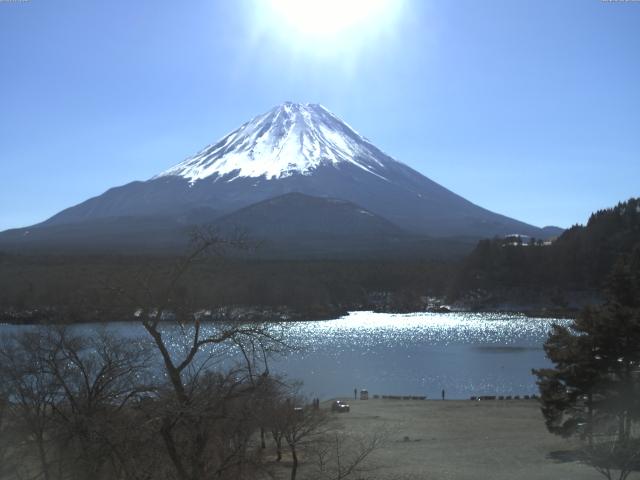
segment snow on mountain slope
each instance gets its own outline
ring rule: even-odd
[[[320,165],[335,165],[345,162],[384,179],[384,165],[376,158],[379,151],[367,140],[321,105],[315,104],[299,104],[288,102],[254,118],[223,138],[218,143],[209,146],[194,156],[154,177],[177,176],[185,178],[192,182],[214,176],[218,179],[224,177],[226,181],[232,181],[240,177],[259,177],[264,176],[268,179],[279,179],[288,177],[294,174],[309,175]]]
[[[541,229],[484,209],[438,184],[407,165],[390,157],[325,108],[316,104],[298,104],[287,102],[251,120],[204,150],[146,181],[138,181],[112,188],[101,194],[60,212],[38,225],[42,227],[86,222],[87,228],[99,219],[124,217],[131,218],[167,218],[167,225],[209,223],[213,218],[211,212],[223,216],[256,203],[291,193],[298,193],[314,197],[338,199],[349,202],[390,222],[408,233],[433,237],[489,237],[515,232],[540,238],[548,236]],[[315,214],[309,209],[311,219]],[[120,231],[126,234],[124,226]]]

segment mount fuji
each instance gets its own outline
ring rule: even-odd
[[[194,225],[211,222],[225,228],[236,225],[276,242],[286,238],[289,245],[306,241],[312,237],[338,243],[348,237],[350,246],[358,245],[357,239],[377,237],[385,246],[398,245],[399,239],[458,237],[474,239],[515,233],[545,238],[558,232],[539,228],[481,208],[384,153],[342,120],[321,105],[286,102],[254,118],[212,145],[146,181],[137,181],[111,189],[96,197],[64,210],[43,222],[28,228],[5,231],[0,234],[0,248],[58,247],[86,245],[116,249],[172,248],[184,243],[185,230]]]

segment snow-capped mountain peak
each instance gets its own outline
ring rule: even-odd
[[[68,233],[69,245],[83,245],[95,237],[98,231],[142,245],[154,242],[164,249],[191,225],[212,224],[219,226],[230,218],[247,228],[269,225],[295,243],[296,230],[304,239],[316,232],[336,234],[345,229],[348,222],[360,225],[363,218],[370,227],[381,219],[399,228],[394,234],[485,238],[516,232],[540,238],[551,236],[543,230],[483,209],[436,183],[410,167],[386,155],[344,122],[320,105],[287,102],[251,120],[216,143],[148,181],[136,181],[114,188],[60,212],[44,222],[19,234],[20,245],[36,237],[34,228],[53,229],[45,237],[54,242],[63,231]],[[426,245],[412,236],[408,243],[395,244],[394,252],[407,247],[421,249]],[[333,202],[349,202],[348,215],[341,215]],[[65,228],[69,224],[84,225],[85,237],[74,237],[77,228]],[[308,245],[315,253],[325,248],[318,244]],[[296,194],[316,199],[305,202]],[[348,247],[357,249],[357,241]],[[242,225],[240,216],[248,222]]]
[[[195,155],[154,177],[179,176],[187,179],[192,183],[205,178],[223,179],[229,182],[241,177],[264,177],[268,179],[285,178],[296,174],[309,175],[321,165],[336,165],[346,162],[384,179],[384,164],[379,160],[380,152],[372,144],[322,105],[286,102],[252,119],[214,144],[207,147]]]

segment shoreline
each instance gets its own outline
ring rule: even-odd
[[[470,309],[441,307],[418,310],[392,309],[360,308],[332,310],[326,312],[302,313],[287,309],[272,309],[267,307],[245,306],[231,306],[219,308],[225,312],[204,316],[201,320],[209,322],[227,321],[240,322],[279,323],[332,320],[337,320],[353,312],[365,312],[395,314],[426,313],[441,314],[445,315],[465,313],[476,314],[499,314],[521,316],[533,319],[538,318],[576,319],[581,310],[571,309],[540,308],[532,309]],[[80,322],[70,322],[60,321],[65,313],[54,309],[8,310],[0,312],[0,325],[60,325],[117,323],[134,322],[139,320],[134,317],[126,319],[90,319]]]

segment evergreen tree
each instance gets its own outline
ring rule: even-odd
[[[590,450],[600,466],[606,464],[608,473],[612,467],[620,470],[620,478],[640,458],[639,439],[633,437],[633,424],[640,419],[640,248],[635,248],[633,252],[619,260],[609,278],[606,304],[587,309],[568,327],[555,325],[544,346],[547,356],[554,364],[554,368],[535,370],[541,395],[542,411],[549,431],[564,436],[579,435],[587,438]],[[603,451],[609,452],[605,457]]]

